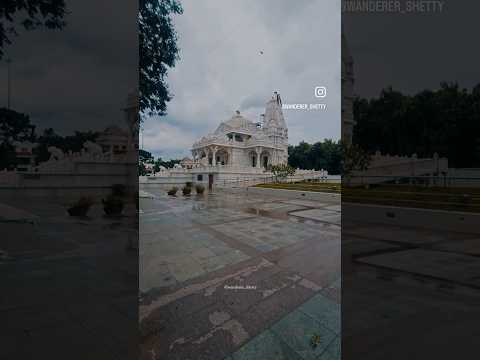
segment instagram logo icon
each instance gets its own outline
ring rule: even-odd
[[[319,86],[315,87],[315,97],[319,98],[323,98],[326,97],[326,87],[322,86]]]

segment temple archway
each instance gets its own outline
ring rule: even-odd
[[[250,165],[253,167],[256,167],[257,165],[257,161],[258,161],[257,157],[257,153],[255,151],[251,151],[249,154]]]
[[[216,164],[219,165],[228,165],[229,163],[229,156],[228,152],[224,149],[220,149],[216,154]]]
[[[269,152],[267,151],[263,151],[260,156],[260,163],[262,167],[266,169],[271,162],[271,156]]]

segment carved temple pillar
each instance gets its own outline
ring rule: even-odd
[[[216,166],[216,156],[218,149],[218,147],[214,147],[212,150],[212,165],[215,166]]]
[[[263,150],[259,147],[258,147],[254,150],[256,150],[256,168],[261,168],[261,160],[260,158],[261,154],[261,150]]]

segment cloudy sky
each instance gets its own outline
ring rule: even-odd
[[[348,42],[355,64],[355,92],[364,97],[377,97],[381,89],[391,85],[394,89],[411,94],[427,89],[437,89],[442,81],[458,82],[460,86],[469,89],[480,82],[480,49],[477,45],[480,28],[478,17],[480,10],[480,2],[468,0],[442,0],[442,11],[434,11],[432,6],[429,11],[402,14],[378,12],[370,13],[344,13],[342,19]],[[406,0],[400,0],[405,9]]]
[[[325,103],[328,109],[315,111],[289,110],[284,111],[289,131],[289,143],[296,144],[303,140],[313,142],[327,138],[340,139],[340,0],[319,1],[315,0],[281,1],[275,0],[239,0],[183,0],[184,14],[174,17],[174,23],[178,33],[181,59],[169,73],[168,83],[174,98],[168,105],[168,115],[164,117],[153,117],[145,121],[142,140],[144,148],[165,159],[190,155],[189,150],[194,141],[217,127],[220,122],[229,119],[237,109],[252,121],[258,121],[267,101],[275,91],[280,92],[283,103]],[[318,100],[314,95],[315,86],[327,86],[327,98]]]
[[[125,122],[122,111],[128,92],[138,84],[138,47],[137,6],[135,1],[97,0],[66,0],[68,13],[66,19],[67,25],[62,31],[52,31],[41,29],[27,32],[20,30],[20,36],[12,38],[14,44],[5,48],[6,56],[12,59],[11,69],[12,77],[12,109],[29,115],[32,121],[40,131],[44,128],[52,127],[59,133],[65,135],[74,131],[101,130],[111,124],[123,126]],[[4,58],[0,63],[0,107],[7,107],[7,68]]]

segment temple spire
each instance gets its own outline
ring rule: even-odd
[[[265,113],[264,122],[267,127],[285,128],[287,127],[284,118],[282,110],[282,103],[280,95],[278,92],[274,92],[272,98],[267,102],[266,107]]]

